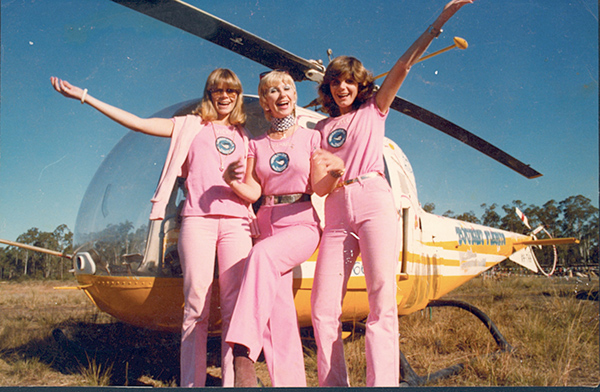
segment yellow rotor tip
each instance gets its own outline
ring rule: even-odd
[[[466,49],[468,46],[468,44],[466,40],[462,38],[458,37],[454,37],[454,42],[457,48],[458,47],[460,49]]]

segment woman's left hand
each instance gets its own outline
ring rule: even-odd
[[[345,165],[343,160],[337,156],[326,150],[318,149],[313,153],[312,158],[314,163],[321,168],[322,171],[327,173],[333,177],[338,178],[342,176],[345,170]]]

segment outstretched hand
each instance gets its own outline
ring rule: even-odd
[[[378,91],[376,97],[377,105],[382,113],[386,113],[394,100],[397,93],[404,81],[411,67],[417,63],[432,41],[438,35],[434,35],[434,31],[441,32],[443,25],[461,8],[467,4],[473,3],[474,0],[452,0],[445,5],[443,10],[431,25],[408,49],[399,59],[389,72]]]
[[[52,76],[51,78],[51,82],[55,90],[64,96],[68,98],[76,99],[81,100],[83,96],[84,90],[80,88],[69,83],[68,81],[59,79],[59,78]]]
[[[438,17],[443,19],[442,23],[444,23],[449,19],[462,7],[467,4],[471,4],[475,0],[453,0],[446,4],[440,16]]]
[[[459,9],[466,4],[473,3],[474,0],[451,0],[444,8],[444,10],[451,8],[453,8],[455,9],[455,13]]]

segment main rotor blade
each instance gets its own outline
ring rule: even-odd
[[[433,127],[451,136],[485,154],[526,177],[531,179],[542,176],[542,174],[491,144],[461,127],[423,108],[401,98],[396,96],[391,106],[394,109],[413,118]]]
[[[117,3],[195,35],[248,58],[272,69],[284,69],[297,81],[307,80],[310,73],[324,74],[324,66],[297,56],[230,23],[205,12],[193,6],[178,0],[111,0]]]
[[[111,0],[117,3],[200,37],[241,55],[272,69],[282,69],[287,71],[295,81],[310,80],[319,81],[325,70],[323,65],[297,56],[279,47],[228,22],[218,18],[182,1],[176,0]],[[431,112],[396,96],[391,108],[425,123],[461,141],[525,176],[529,178],[540,177],[540,173],[477,136]]]
[[[61,257],[69,259],[72,259],[72,255],[70,255],[56,251],[27,244],[25,244],[8,240],[0,239],[0,243],[15,247],[36,251],[37,252],[49,254],[54,256]]]

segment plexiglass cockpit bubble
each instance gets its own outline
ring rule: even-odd
[[[169,247],[164,238],[177,229],[177,208],[184,199],[183,180],[176,185],[167,209],[165,221],[149,221],[151,205],[150,201],[157,185],[168,151],[170,139],[145,135],[131,131],[124,136],[102,162],[86,191],[79,210],[75,226],[74,239],[75,250],[74,267],[76,273],[118,275],[178,276],[180,272],[176,253],[168,254],[177,250]],[[257,134],[263,133],[268,127],[256,97],[245,97],[245,106],[248,119],[246,126]],[[174,105],[151,116],[167,118],[188,114],[199,104],[200,98]],[[170,264],[165,266],[164,259]]]

